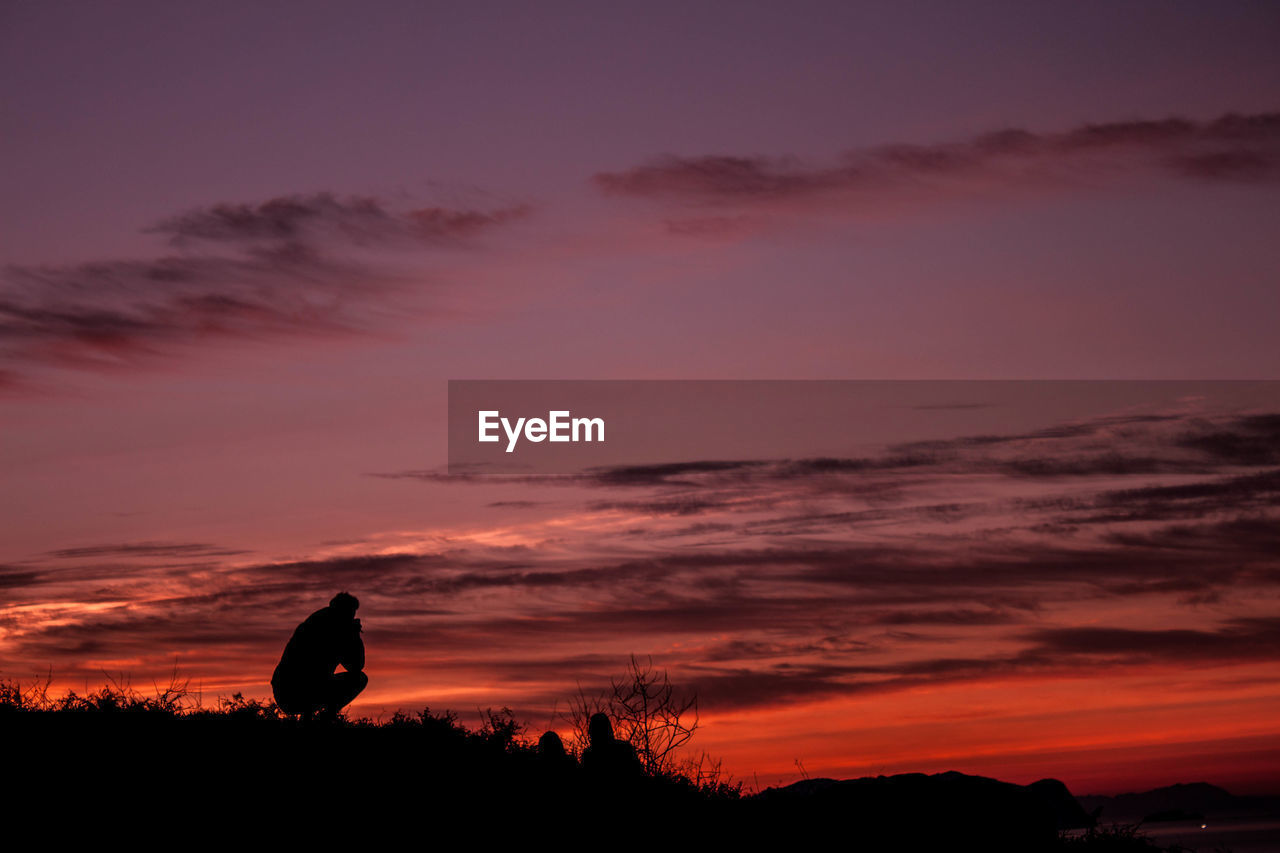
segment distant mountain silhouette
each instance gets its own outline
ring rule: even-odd
[[[946,845],[947,839],[965,838],[985,849],[1048,849],[1054,845],[1059,830],[1091,825],[1088,817],[1061,781],[1047,779],[1025,786],[953,771],[936,774],[905,774],[844,780],[811,779],[767,790],[754,797],[766,823],[801,825],[814,829],[849,834],[861,839],[916,848]]]
[[[1083,828],[1093,825],[1094,821],[1086,812],[1064,783],[1057,779],[1045,778],[1026,786],[1052,811],[1058,830]]]
[[[1090,813],[1100,808],[1100,819],[1113,822],[1158,822],[1164,820],[1189,819],[1193,816],[1213,818],[1255,815],[1280,815],[1280,797],[1254,797],[1233,795],[1221,787],[1203,782],[1197,782],[1163,787],[1142,792],[1125,793],[1115,796],[1086,795],[1075,797],[1083,810]]]

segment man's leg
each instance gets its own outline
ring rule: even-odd
[[[368,677],[362,672],[344,672],[335,673],[330,679],[324,710],[325,716],[335,716],[358,695],[364,690],[368,683]]]
[[[294,684],[279,684],[272,682],[273,693],[277,706],[286,714],[293,716],[298,716],[307,721],[320,706],[313,694],[315,690],[308,691],[300,685]]]

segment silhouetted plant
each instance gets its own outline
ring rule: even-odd
[[[53,707],[54,701],[49,696],[48,691],[52,681],[51,671],[43,680],[36,678],[30,686],[25,687],[16,679],[0,679],[0,710],[15,711],[32,711],[47,710]]]
[[[220,697],[218,701],[218,713],[242,719],[282,719],[284,716],[273,700],[264,701],[250,698],[246,699],[240,692],[233,694],[230,698]]]
[[[681,697],[670,682],[666,669],[659,672],[654,668],[651,657],[643,667],[633,654],[627,674],[612,683],[613,694],[611,706],[616,730],[634,746],[645,769],[654,775],[668,775],[675,771],[679,752],[692,737],[699,724],[696,693]]]
[[[735,796],[741,793],[741,783],[734,783],[723,774],[721,764],[704,753],[694,757],[683,752],[699,725],[696,693],[680,693],[671,683],[666,670],[657,669],[650,658],[643,664],[632,654],[626,674],[611,681],[610,690],[591,696],[579,685],[578,695],[570,699],[568,710],[563,717],[571,729],[571,749],[579,755],[589,743],[587,731],[590,718],[597,713],[605,713],[612,721],[616,737],[631,743],[647,774],[683,781],[707,793]]]
[[[23,701],[21,686],[18,682],[8,679],[2,679],[0,683],[0,710],[9,711],[23,710]]]
[[[133,687],[130,678],[123,674],[116,675],[104,674],[108,683],[97,689],[82,695],[71,689],[59,698],[50,697],[49,691],[52,681],[52,672],[24,687],[18,680],[10,679],[0,680],[0,708],[25,711],[98,712],[145,712],[179,714],[197,710],[200,698],[188,689],[188,680],[179,677],[176,668],[168,684],[163,686],[153,681],[154,694],[149,696],[141,693]]]
[[[482,714],[483,720],[480,728],[474,733],[475,737],[489,746],[508,753],[528,746],[524,741],[525,726],[516,720],[510,708],[504,707],[497,712],[487,708]]]
[[[127,675],[106,676],[109,683],[82,696],[72,690],[55,700],[47,698],[48,681],[43,686],[41,695],[32,697],[32,705],[42,705],[37,709],[70,712],[139,712],[177,714],[197,710],[198,705],[195,697],[190,694],[187,681],[179,678],[176,671],[169,684],[163,687],[156,684],[154,696],[147,696],[136,690]]]
[[[742,796],[743,782],[732,780],[732,776],[724,772],[721,759],[712,758],[704,750],[696,758],[690,757],[679,763],[676,768],[676,774],[689,780],[694,787],[706,794],[720,798],[738,798]]]
[[[1140,824],[1109,824],[1091,827],[1084,832],[1065,832],[1059,835],[1060,846],[1066,850],[1098,851],[1102,853],[1141,853],[1143,851],[1165,851],[1148,836],[1140,831]]]
[[[390,719],[383,724],[387,727],[394,729],[411,729],[421,727],[422,723],[420,717],[401,710],[397,710],[392,715]]]

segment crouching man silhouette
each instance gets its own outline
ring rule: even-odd
[[[360,620],[354,617],[359,605],[356,597],[341,591],[330,602],[328,606],[313,613],[298,626],[285,648],[271,681],[276,703],[286,714],[299,715],[306,721],[318,712],[321,718],[332,719],[368,685],[368,678],[364,673],[365,652],[361,634]],[[345,672],[334,672],[340,664]]]

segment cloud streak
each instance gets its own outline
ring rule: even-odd
[[[526,204],[486,211],[429,207],[397,211],[376,197],[340,197],[327,193],[278,197],[258,204],[218,204],[173,216],[146,230],[167,236],[175,247],[202,242],[238,244],[343,242],[362,246],[411,241],[434,245],[459,242],[527,216],[531,209]]]
[[[950,144],[894,144],[849,151],[836,165],[814,166],[787,157],[702,155],[670,156],[624,170],[598,173],[590,180],[606,196],[654,199],[694,206],[752,211],[830,204],[851,209],[869,209],[896,200],[924,202],[1010,190],[1048,192],[1073,187],[1127,184],[1139,176],[1167,179],[1273,185],[1280,176],[1280,112],[1245,115],[1229,114],[1208,122],[1179,118],[1088,124],[1062,133],[1039,133],[1021,129],[1004,129]],[[740,217],[699,215],[669,222],[672,232],[697,235],[741,226]]]
[[[168,237],[174,252],[153,258],[105,261],[68,266],[10,266],[0,280],[0,385],[18,388],[24,371],[41,366],[100,370],[131,366],[186,347],[230,340],[342,335],[369,331],[384,326],[394,309],[394,293],[407,286],[407,279],[369,249],[411,251],[461,245],[526,216],[528,207],[516,207],[485,211],[431,207],[397,212],[375,198],[341,198],[326,193],[277,198],[256,205],[222,204],[174,216],[149,230]]]

